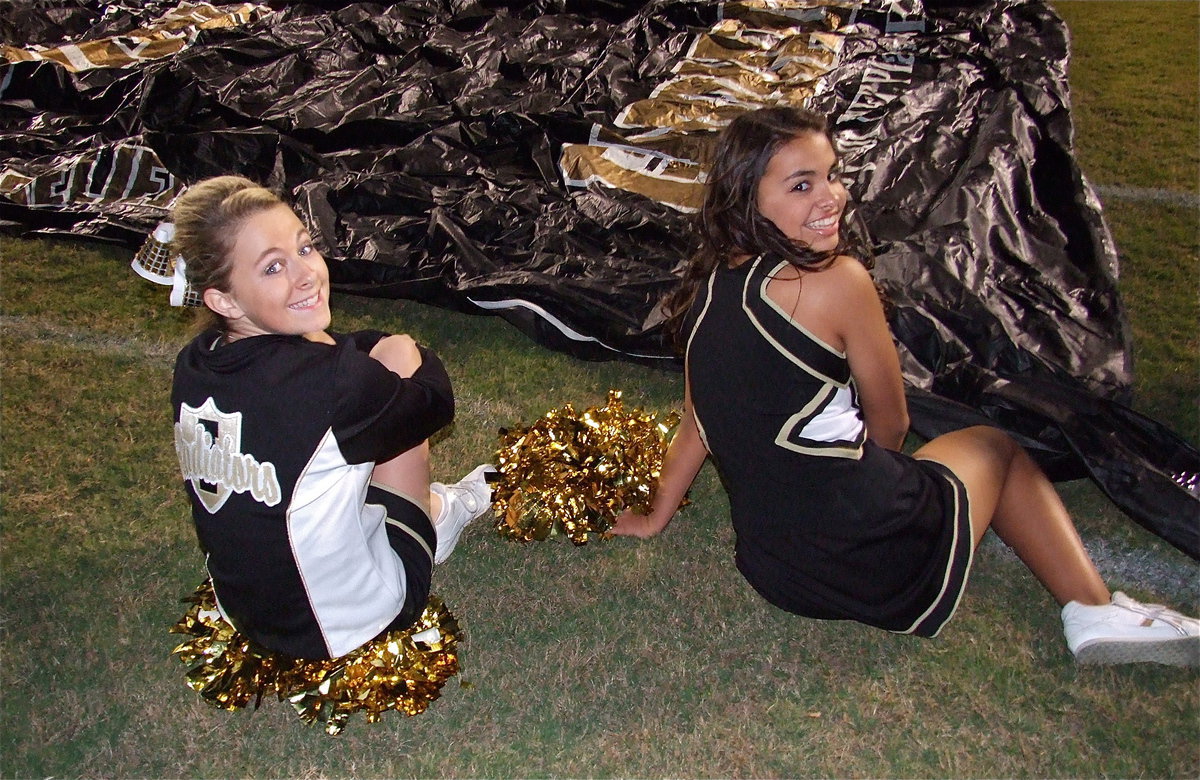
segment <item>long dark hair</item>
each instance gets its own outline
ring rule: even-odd
[[[709,168],[703,203],[696,222],[700,246],[686,268],[680,284],[664,301],[666,332],[677,348],[681,346],[683,320],[695,299],[699,288],[718,265],[742,256],[762,256],[772,261],[783,260],[802,270],[817,271],[824,269],[840,255],[855,256],[869,268],[873,265],[872,255],[860,231],[852,227],[852,209],[844,209],[839,222],[839,245],[828,251],[816,252],[806,244],[789,238],[758,210],[757,190],[769,162],[781,146],[797,137],[813,133],[823,134],[836,150],[836,145],[826,119],[817,113],[792,107],[773,107],[751,111],[736,117],[720,134]]]

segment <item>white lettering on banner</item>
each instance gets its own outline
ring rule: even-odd
[[[888,113],[888,106],[903,94],[911,83],[915,58],[912,54],[894,53],[887,55],[864,69],[859,88],[845,111],[837,117],[837,136],[839,149],[846,158],[853,158],[875,146],[882,132],[882,121]],[[847,162],[843,170],[844,174],[849,175],[874,169],[876,163],[872,160],[859,165]]]

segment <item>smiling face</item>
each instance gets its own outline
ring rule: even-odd
[[[839,221],[847,202],[847,192],[838,175],[838,158],[825,133],[810,132],[796,136],[779,147],[768,163],[757,188],[758,211],[790,239],[802,242],[818,252],[830,251],[837,247],[839,238]]]
[[[300,335],[322,331],[330,324],[328,268],[313,244],[306,229],[289,207],[281,204],[256,212],[242,221],[228,256],[230,267],[228,292],[210,288],[204,291],[204,302],[225,319],[229,340],[264,334]]]

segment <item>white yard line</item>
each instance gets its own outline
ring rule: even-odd
[[[36,317],[4,315],[0,317],[0,327],[6,336],[15,336],[29,342],[57,345],[76,348],[95,354],[114,355],[125,357],[144,358],[147,363],[171,365],[183,344],[163,340],[153,341],[142,338],[126,338],[114,335],[75,329],[46,321]]]
[[[1094,185],[1094,188],[1103,202],[1122,201],[1140,203],[1162,203],[1200,209],[1200,194],[1189,192],[1156,188],[1149,188],[1131,187],[1116,185]]]

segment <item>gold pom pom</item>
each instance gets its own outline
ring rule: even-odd
[[[670,430],[679,422],[679,414],[670,411],[661,422],[641,410],[625,411],[619,391],[609,390],[606,404],[577,414],[570,403],[549,412],[531,426],[502,430],[496,460],[500,480],[493,484],[493,506],[500,535],[521,541],[543,540],[553,535],[566,535],[575,545],[584,545],[592,534],[604,534],[625,509],[648,514],[660,472]]]
[[[230,710],[243,708],[252,701],[256,709],[267,694],[292,703],[302,721],[311,724],[319,721],[330,736],[340,733],[352,712],[363,711],[368,722],[377,722],[384,711],[396,710],[411,716],[423,712],[439,695],[444,682],[459,671],[455,649],[461,632],[457,621],[439,598],[431,596],[424,612],[412,627],[386,634],[338,658],[323,660],[298,659],[265,649],[241,634],[218,614],[211,580],[204,582],[187,601],[193,605],[169,631],[191,636],[171,652],[189,667],[186,684],[214,706]]]

